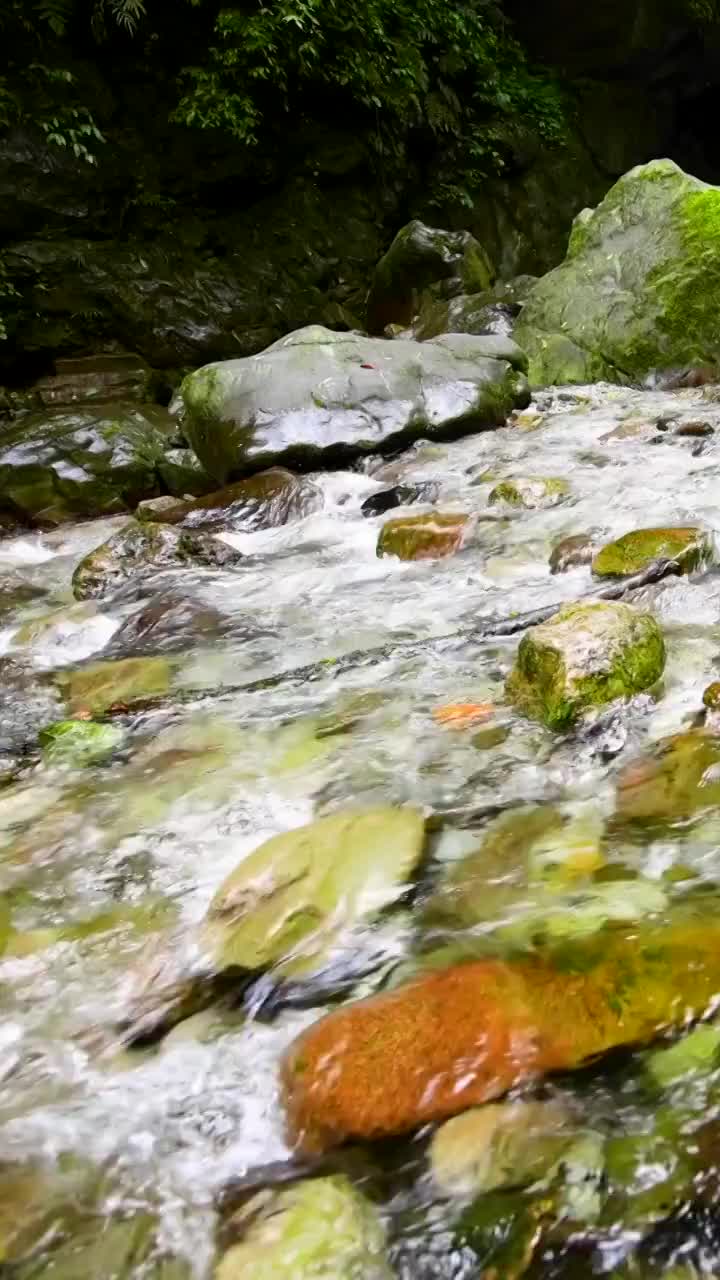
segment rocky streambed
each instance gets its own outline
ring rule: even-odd
[[[0,949],[0,1272],[13,1277],[379,1280],[716,1274],[720,1247],[720,1032],[711,1015],[720,985],[720,698],[720,577],[717,572],[720,399],[716,387],[656,392],[599,384],[529,393],[506,361],[502,378],[515,403],[484,410],[488,428],[452,441],[414,430],[409,396],[390,457],[353,447],[335,470],[290,471],[298,456],[258,452],[274,469],[238,483],[223,459],[202,454],[208,413],[196,416],[195,443],[219,496],[196,498],[187,482],[158,498],[159,447],[140,486],[122,491],[139,510],[62,523],[51,531],[11,531],[0,545],[2,688],[0,692]],[[48,501],[74,504],[102,450],[86,434],[74,461],[57,449]],[[591,603],[607,585],[667,561],[677,570],[608,604]],[[559,616],[518,634],[495,634],[485,625],[556,604]],[[38,458],[13,492],[38,508]],[[381,348],[352,374],[382,384]],[[484,388],[443,393],[460,415]],[[342,424],[366,439],[369,418]],[[422,374],[396,374],[423,395]]]

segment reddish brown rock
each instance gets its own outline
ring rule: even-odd
[[[371,1139],[407,1132],[503,1095],[512,1087],[552,1071],[572,1069],[616,1046],[646,1042],[663,1030],[703,1014],[720,988],[720,920],[707,923],[694,920],[672,925],[648,925],[628,931],[610,930],[564,946],[561,954],[508,963],[493,959],[463,964],[330,1013],[300,1036],[285,1058],[282,1075],[290,1139],[302,1152],[320,1151],[348,1139]]]
[[[432,512],[415,516],[393,518],[385,523],[380,532],[377,545],[377,557],[393,555],[403,560],[413,560],[443,558],[454,554],[463,547],[476,522],[466,514],[460,513],[454,514]]]

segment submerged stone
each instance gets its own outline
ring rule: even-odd
[[[569,728],[584,711],[619,698],[629,697],[653,685],[661,677],[665,663],[665,647],[662,632],[653,616],[622,603],[603,602],[584,605],[566,605],[548,621],[530,629],[521,640],[515,666],[506,683],[506,695],[520,710],[557,730]]]
[[[523,373],[526,358],[509,339],[454,334],[425,343],[367,338],[353,332],[336,332],[314,325],[288,335],[257,356],[209,365],[187,376],[179,392],[184,432],[203,465],[221,484],[244,473],[278,465],[317,466],[398,446],[423,437],[446,438],[503,423],[513,408],[526,404],[529,397]]]
[[[552,574],[563,573],[570,569],[591,563],[594,552],[594,544],[590,535],[580,534],[566,537],[560,540],[553,548],[549,560],[549,566]]]
[[[670,823],[688,819],[706,809],[720,805],[720,739],[699,729],[694,729],[665,738],[656,743],[648,753],[629,763],[621,770],[617,782],[615,817],[617,821]]]
[[[103,598],[111,595],[127,582],[164,568],[177,566],[181,561],[178,533],[172,527],[149,521],[132,521],[122,528],[84,557],[75,570],[72,581],[74,597],[79,600]]]
[[[134,702],[161,696],[169,691],[172,674],[171,664],[163,657],[139,657],[112,661],[102,661],[87,664],[73,671],[59,673],[55,680],[63,692],[70,711],[76,714],[81,711],[99,714],[116,705],[129,705]]]
[[[528,509],[554,506],[566,500],[570,494],[570,487],[567,481],[558,477],[515,477],[504,481],[493,488],[488,497],[488,502],[493,505],[503,502],[513,507],[522,507]]]
[[[377,545],[377,557],[393,555],[402,560],[438,559],[453,555],[462,548],[475,523],[467,514],[443,513],[430,512],[422,515],[394,518],[386,522],[381,529]]]
[[[429,1154],[434,1183],[446,1194],[459,1195],[492,1191],[503,1187],[528,1185],[546,1174],[556,1163],[573,1138],[567,1108],[553,1101],[518,1101],[505,1103],[490,1103],[481,1108],[474,1108],[448,1121],[438,1129],[432,1141]]]
[[[401,894],[422,856],[425,840],[423,815],[413,809],[386,809],[337,813],[270,839],[240,863],[214,895],[201,929],[201,947],[214,957],[214,966],[251,971],[279,965],[278,972],[295,975],[315,968],[342,930],[362,918],[373,915]]]
[[[652,528],[633,531],[602,547],[592,559],[592,572],[599,577],[626,577],[642,571],[655,561],[661,559],[676,560],[684,572],[689,573],[712,558],[713,548],[711,536],[698,527],[679,528]]]
[[[488,959],[461,964],[332,1012],[300,1034],[283,1061],[282,1075],[290,1138],[304,1152],[321,1150],[350,1138],[369,1139],[407,1132],[497,1098],[517,1086],[556,1070],[571,1070],[618,1046],[645,1042],[693,1017],[701,1017],[715,999],[720,981],[720,922],[712,918],[612,928],[515,961]]]
[[[715,1069],[720,1059],[720,1027],[711,1024],[699,1026],[668,1048],[654,1050],[646,1056],[644,1066],[646,1075],[652,1084],[661,1088],[667,1088],[697,1075],[708,1074]]]
[[[343,1174],[298,1182],[286,1189],[259,1193],[244,1205],[231,1224],[242,1231],[242,1239],[224,1253],[214,1271],[215,1280],[338,1280],[392,1280],[393,1275],[385,1251],[385,1233],[377,1212]]]
[[[124,737],[123,730],[117,725],[97,723],[87,720],[65,720],[54,724],[41,731],[39,735],[39,740],[46,761],[53,764],[58,763],[79,766],[98,761],[111,754],[120,745]]]

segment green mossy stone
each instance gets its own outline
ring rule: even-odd
[[[213,968],[254,971],[277,965],[285,976],[316,970],[343,930],[376,913],[400,896],[423,856],[425,841],[424,817],[416,810],[387,808],[334,814],[270,839],[242,861],[217,890],[200,930],[200,948],[212,958]]]
[[[623,603],[602,603],[565,606],[547,622],[530,629],[521,640],[515,666],[506,683],[506,696],[518,709],[556,730],[568,729],[586,710],[607,704],[617,698],[626,698],[651,687],[662,675],[665,663],[665,647],[662,631],[652,616]]]
[[[567,481],[558,477],[519,477],[508,479],[495,486],[489,494],[488,501],[491,506],[502,502],[513,507],[531,509],[554,506],[566,500],[570,495],[570,487]]]
[[[720,681],[716,681],[707,686],[703,694],[703,705],[708,709],[714,711],[720,709]]]
[[[433,1181],[445,1194],[466,1195],[513,1187],[527,1186],[545,1175],[557,1162],[573,1136],[566,1107],[551,1101],[521,1101],[490,1104],[474,1108],[446,1122],[434,1134],[429,1153]]]
[[[75,569],[72,580],[73,594],[77,600],[100,598],[109,595],[128,581],[166,567],[175,567],[182,563],[179,533],[169,525],[157,522],[133,520],[85,556]]]
[[[617,783],[615,817],[616,822],[656,822],[664,824],[687,820],[709,808],[720,805],[720,740],[696,728],[661,740],[645,755],[628,763],[620,773]]]
[[[87,720],[66,720],[51,725],[41,731],[38,738],[46,761],[53,764],[57,763],[76,766],[94,763],[110,755],[120,745],[124,738],[124,732],[119,726],[92,722]]]
[[[393,518],[384,524],[379,535],[376,552],[378,557],[393,555],[405,561],[442,558],[452,555],[462,547],[471,526],[470,518],[464,514],[446,514],[432,512],[415,516]]]
[[[698,527],[678,528],[652,528],[633,531],[602,547],[592,560],[592,571],[598,577],[626,577],[642,571],[657,559],[672,559],[677,561],[685,573],[689,573],[712,559],[713,547],[711,536]]]
[[[392,1280],[394,1274],[387,1259],[385,1233],[377,1209],[358,1192],[343,1174],[299,1182],[284,1190],[260,1193],[246,1204],[236,1217],[238,1229],[244,1230],[240,1242],[231,1246],[220,1259],[214,1271],[214,1280],[378,1280]]]
[[[645,1073],[651,1085],[664,1089],[675,1085],[694,1076],[707,1075],[716,1068],[720,1059],[720,1027],[713,1025],[703,1025],[697,1027],[670,1047],[653,1051],[646,1056],[644,1064]]]
[[[529,294],[515,330],[515,337],[530,357],[530,378],[533,385],[591,382],[602,379],[618,382],[641,381],[652,371],[715,363],[717,356],[717,314],[714,300],[720,287],[720,190],[686,174],[667,158],[632,168],[615,184],[595,210],[584,210],[575,220],[564,262],[537,282]]]
[[[148,698],[159,697],[167,693],[170,688],[173,668],[170,662],[160,657],[141,657],[91,663],[73,671],[60,673],[56,679],[64,694],[69,710],[76,713],[81,710],[100,714],[116,704],[128,704]]]

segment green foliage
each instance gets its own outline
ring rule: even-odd
[[[370,0],[361,7],[352,0],[279,0],[219,10],[207,58],[183,74],[184,91],[175,118],[191,126],[223,130],[245,145],[266,143],[273,129],[309,114],[353,113],[378,156],[386,161],[400,158],[406,142],[424,149],[429,141],[443,158],[436,177],[440,197],[457,197],[466,185],[506,166],[521,132],[531,131],[553,141],[563,133],[563,108],[557,88],[546,78],[530,72],[522,51],[510,35],[495,4],[474,0]]]

